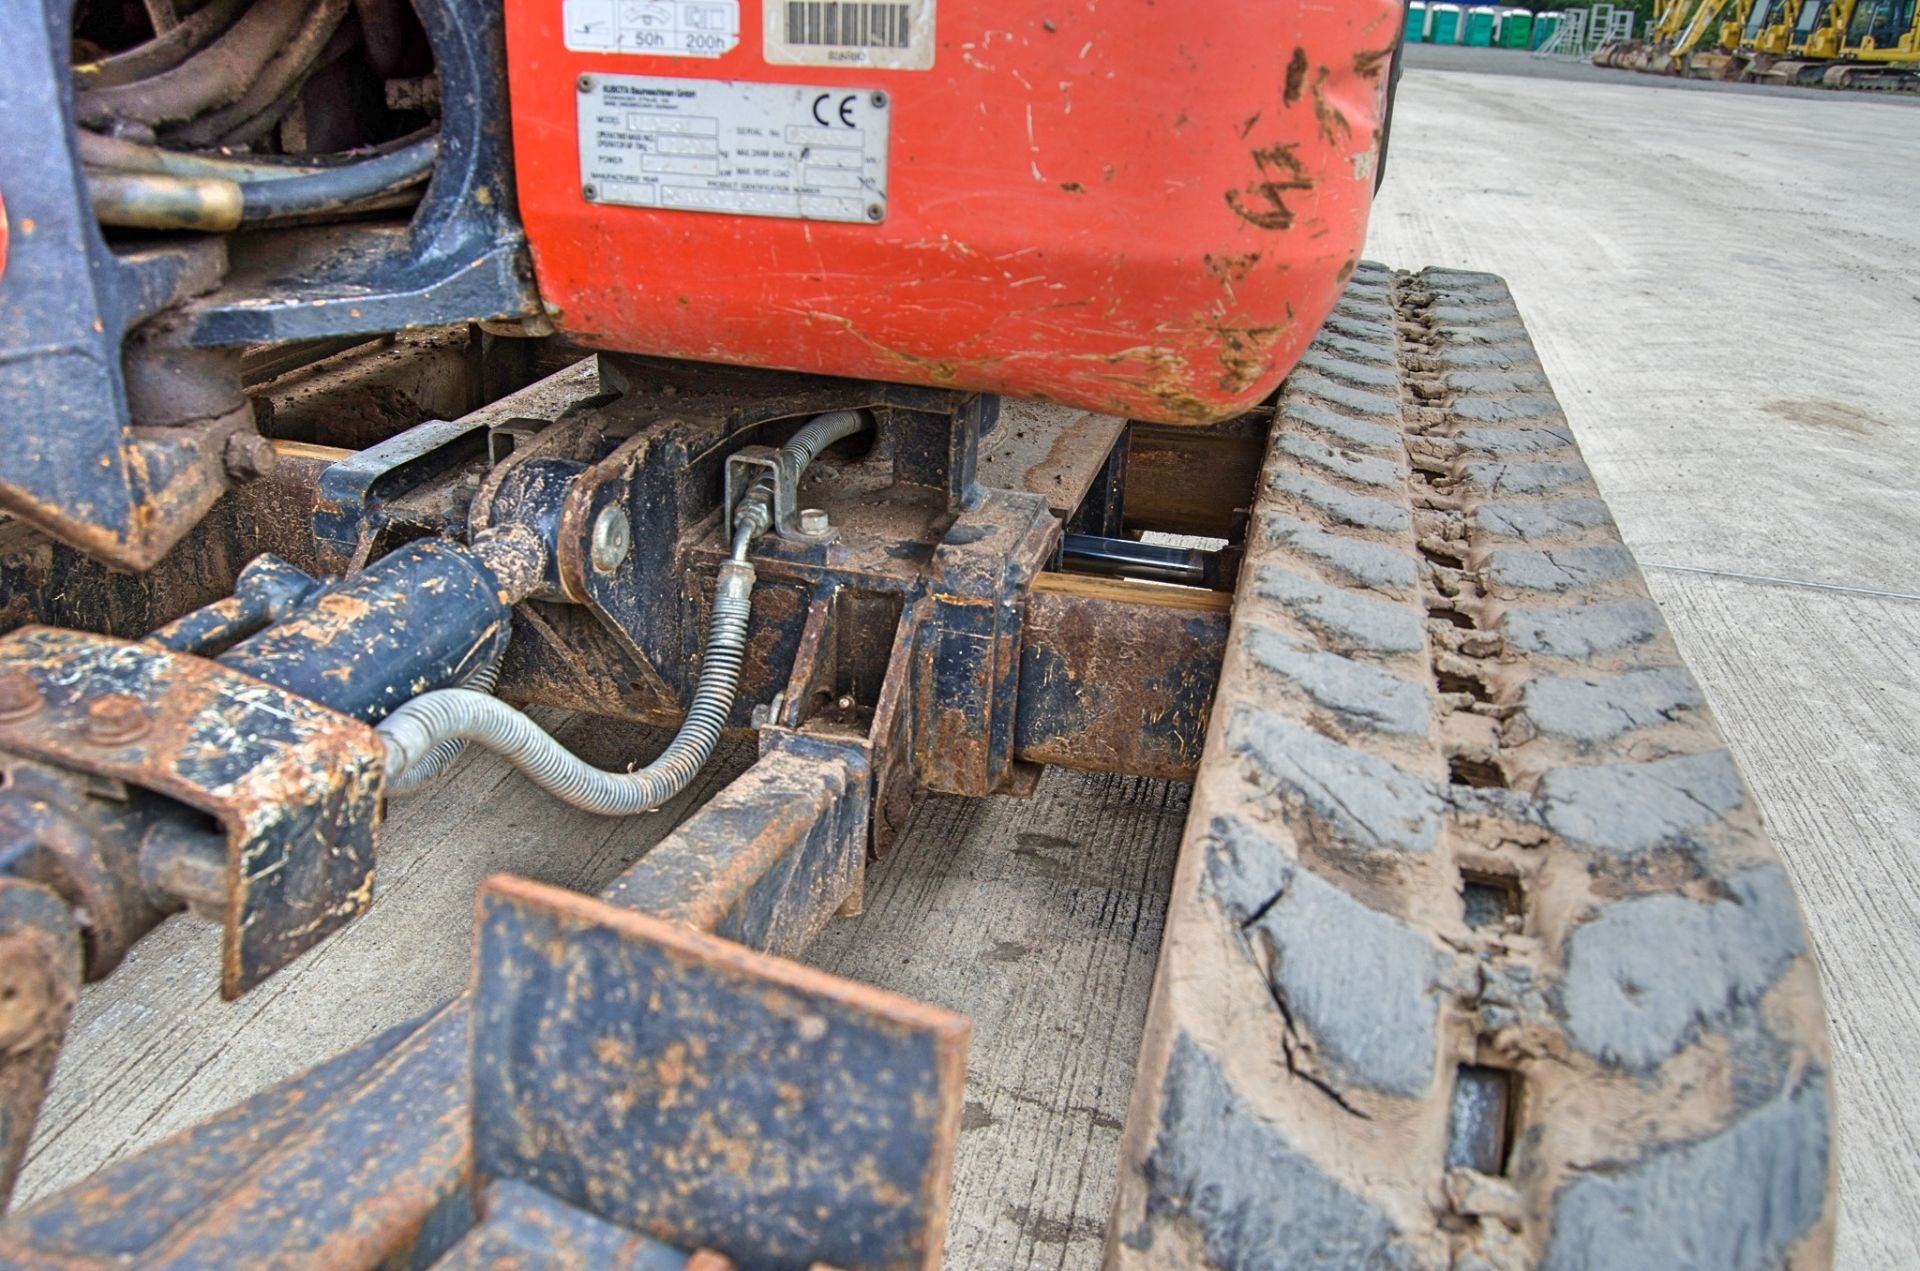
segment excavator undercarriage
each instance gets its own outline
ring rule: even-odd
[[[622,4],[523,0],[34,0],[1,12],[0,390],[10,429],[0,466],[0,1184],[12,1188],[79,995],[184,908],[221,925],[220,989],[238,999],[377,904],[382,821],[482,748],[565,804],[610,817],[657,809],[687,789],[725,738],[754,738],[753,762],[595,896],[501,875],[478,894],[468,991],[0,1222],[0,1266],[880,1268],[939,1264],[967,1080],[966,1016],[807,966],[807,947],[861,902],[927,795],[1020,796],[1051,766],[1193,784],[1104,1245],[1108,1266],[1826,1266],[1834,1227],[1830,1068],[1818,980],[1785,869],[1585,465],[1505,285],[1483,273],[1398,273],[1358,259],[1397,75],[1398,5],[1276,17],[1264,4],[1210,6],[1175,59],[1138,14],[1083,28],[1038,6]],[[604,771],[565,749],[531,709],[558,708],[674,729],[660,755]],[[1058,74],[1065,99],[989,100],[976,78],[987,54]],[[1231,35],[1256,16],[1275,32],[1254,54]]]

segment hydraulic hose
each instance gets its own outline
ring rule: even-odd
[[[429,176],[437,154],[438,136],[430,136],[394,151],[340,166],[303,171],[296,175],[238,181],[222,176],[187,176],[148,172],[88,170],[89,190],[95,215],[102,224],[153,229],[184,229],[218,232],[302,216],[350,213],[370,206]]]
[[[280,48],[236,101],[184,123],[166,137],[168,143],[191,149],[233,139],[231,134],[263,115],[277,119],[291,102],[294,93],[323,61],[323,53],[349,47],[357,32],[339,32],[350,6],[350,0],[317,0],[287,43]]]
[[[464,738],[452,737],[436,746],[417,762],[410,764],[401,774],[390,781],[388,794],[407,794],[423,789],[437,781],[465,751],[467,743]],[[497,655],[460,683],[457,689],[489,695],[497,688],[503,658]]]
[[[778,458],[792,485],[797,487],[801,476],[818,455],[834,443],[863,431],[867,426],[866,418],[857,411],[837,411],[820,415],[798,430],[780,450]],[[734,557],[744,560],[744,547],[738,536],[744,523],[752,526],[748,539],[765,532],[772,525],[774,496],[773,482],[770,477],[762,477],[752,485],[736,511]]]
[[[217,39],[174,67],[150,77],[110,87],[83,89],[75,94],[75,116],[81,125],[100,129],[120,119],[155,126],[185,120],[236,101],[248,90],[272,56],[286,45],[309,12],[309,0],[258,0]]]
[[[404,793],[418,786],[409,780],[414,764],[427,762],[439,746],[451,738],[472,741],[494,751],[525,773],[534,783],[569,805],[601,815],[630,815],[655,810],[685,788],[709,760],[733,705],[745,649],[754,571],[752,565],[731,560],[721,567],[706,650],[696,691],[682,725],[662,755],[642,769],[621,773],[606,772],[579,760],[523,713],[491,696],[465,688],[429,692],[406,703],[380,723],[377,730],[387,748],[386,770],[392,793]]]
[[[280,180],[317,173],[329,165],[313,161],[294,163],[264,159],[229,158],[167,149],[83,129],[78,131],[78,149],[82,162],[88,169],[190,178],[217,178],[237,183]]]
[[[796,484],[801,474],[826,448],[839,441],[862,432],[868,426],[865,417],[859,411],[843,410],[821,415],[802,427],[781,449],[780,457]]]
[[[628,773],[607,772],[580,761],[523,713],[489,695],[469,689],[439,690],[416,697],[392,713],[376,727],[387,748],[386,770],[389,794],[407,794],[422,787],[452,760],[437,758],[450,741],[471,741],[501,755],[542,788],[572,806],[603,815],[626,815],[655,810],[685,788],[709,760],[733,707],[745,652],[755,571],[746,554],[751,541],[771,527],[772,482],[756,482],[736,510],[731,537],[731,558],[721,566],[699,680],[682,726],[662,754],[648,766]],[[801,428],[780,451],[780,462],[794,482],[825,448],[868,427],[866,418],[855,411],[824,414]]]
[[[115,87],[160,74],[172,69],[214,40],[228,28],[241,5],[241,0],[210,0],[207,3],[164,33],[131,49],[73,68],[77,86],[83,90]]]
[[[439,139],[436,133],[390,153],[288,179],[242,184],[245,222],[330,212],[389,193],[429,176],[438,153]]]

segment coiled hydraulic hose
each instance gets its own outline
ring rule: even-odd
[[[491,696],[468,689],[431,691],[404,704],[377,727],[386,748],[390,792],[405,793],[419,787],[410,770],[429,761],[439,746],[454,738],[474,742],[501,755],[545,790],[569,805],[602,815],[628,815],[655,810],[686,787],[710,757],[733,705],[744,653],[755,569],[743,561],[730,561],[722,566],[699,682],[682,725],[664,752],[649,765],[631,772],[607,772],[580,761],[525,714]]]
[[[416,777],[416,770],[430,767],[444,744],[455,739],[476,743],[501,755],[546,791],[570,805],[602,815],[628,815],[655,810],[684,789],[709,760],[733,707],[745,650],[755,572],[746,555],[751,541],[772,525],[772,484],[756,482],[735,512],[731,559],[721,566],[698,684],[682,725],[663,753],[648,766],[631,772],[607,772],[580,761],[523,713],[484,693],[462,688],[429,692],[406,703],[382,721],[377,730],[387,748],[388,792],[403,795],[432,780],[433,771]],[[780,451],[780,462],[795,480],[827,445],[863,430],[867,421],[856,412],[833,412],[806,424]]]
[[[437,781],[465,751],[467,743],[463,737],[452,737],[433,748],[422,758],[406,767],[402,773],[389,782],[388,794],[409,794],[425,788]],[[460,689],[490,696],[497,687],[504,657],[497,655],[456,685]]]

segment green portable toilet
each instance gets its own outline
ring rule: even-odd
[[[1448,3],[1429,5],[1428,42],[1437,45],[1450,45],[1459,41],[1461,9],[1459,5]]]
[[[1495,22],[1495,11],[1488,7],[1475,7],[1467,10],[1464,15],[1464,32],[1461,43],[1477,47],[1492,47]]]
[[[1404,43],[1419,43],[1425,41],[1428,16],[1428,7],[1424,0],[1412,0],[1407,9],[1404,30]]]
[[[1530,48],[1537,49],[1544,45],[1560,24],[1561,18],[1559,12],[1544,12],[1536,15],[1533,22],[1529,43]]]
[[[1494,44],[1499,47],[1525,49],[1529,47],[1533,17],[1528,10],[1516,8],[1505,8],[1498,11]]]

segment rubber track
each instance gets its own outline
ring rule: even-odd
[[[1816,972],[1790,885],[1734,764],[1582,460],[1503,282],[1487,275],[1431,270],[1408,277],[1365,265],[1277,402],[1219,694],[1182,851],[1127,1131],[1109,1267],[1826,1267],[1834,1213],[1828,1050]]]

